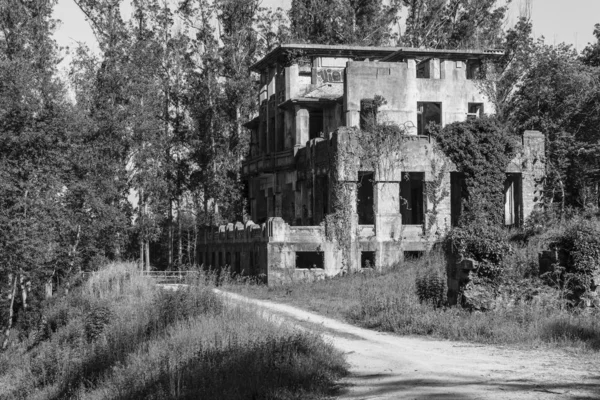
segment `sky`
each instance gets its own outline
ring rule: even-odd
[[[557,44],[563,42],[571,44],[580,51],[590,42],[596,42],[593,35],[594,25],[600,22],[600,0],[530,0],[532,4],[531,15],[535,37],[544,36],[547,44]],[[92,31],[83,14],[75,4],[73,0],[59,0],[54,12],[54,17],[62,21],[55,34],[55,38],[60,46],[74,48],[78,42],[84,42],[91,48],[97,50],[97,44]],[[510,27],[519,16],[526,0],[513,0],[511,4],[507,22]],[[290,8],[291,0],[263,0],[262,5],[268,7],[281,7],[285,9]],[[124,18],[128,18],[131,12],[130,7],[125,7],[122,11]]]

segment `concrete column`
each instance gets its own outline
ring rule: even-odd
[[[374,195],[375,227],[376,237],[378,241],[400,240],[401,234],[400,193],[400,184],[397,182],[377,182],[375,185]]]
[[[298,147],[304,147],[309,139],[309,114],[308,109],[300,106],[295,106],[295,138],[294,145]]]
[[[545,137],[540,131],[525,131],[523,135],[523,162],[522,185],[522,194],[523,218],[527,219],[537,205],[542,203],[543,199],[543,178],[545,174]]]

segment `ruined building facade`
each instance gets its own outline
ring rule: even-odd
[[[345,270],[388,266],[402,261],[405,256],[425,251],[438,241],[457,222],[461,199],[459,177],[454,166],[437,148],[427,129],[430,121],[442,125],[495,113],[493,105],[486,97],[478,78],[483,60],[500,55],[492,51],[462,51],[315,45],[282,45],[251,67],[260,76],[259,115],[245,126],[251,130],[250,152],[243,165],[242,175],[247,187],[250,221],[234,222],[205,232],[200,237],[199,256],[205,265],[219,266],[228,265],[236,272],[262,276],[270,284],[335,275]],[[538,132],[528,131],[522,137],[522,150],[508,167],[505,188],[505,221],[507,225],[518,225],[541,200],[540,180],[543,176],[544,137]],[[399,126],[403,133],[400,145],[391,152],[382,149],[379,159],[367,166],[351,149],[362,146],[356,133],[368,116],[374,116],[379,124]],[[325,223],[326,216],[335,213],[341,187],[348,217],[335,234],[345,236],[343,247],[332,237],[332,225]]]

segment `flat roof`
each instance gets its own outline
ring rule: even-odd
[[[463,49],[459,50],[443,49],[430,49],[410,48],[404,47],[381,59],[381,61],[388,62],[399,61],[408,58],[415,58],[430,57],[456,59],[468,59],[496,57],[504,55],[504,51],[496,49]]]
[[[404,47],[385,47],[338,45],[302,44],[283,44],[268,53],[265,57],[258,61],[249,68],[253,71],[260,72],[270,65],[280,62],[280,58],[287,52],[293,50],[299,50],[310,56],[351,57],[349,58],[360,59],[372,58],[382,61],[398,61],[408,58],[433,57],[461,59],[467,59],[493,57],[497,57],[504,54],[503,50],[484,49],[447,50],[443,49],[424,49]]]
[[[321,56],[365,58],[375,58],[380,59],[397,51],[401,47],[384,47],[362,46],[340,45],[301,44],[283,44],[268,53],[268,54],[249,68],[253,71],[259,72],[267,67],[271,64],[276,63],[280,57],[290,50],[300,50],[311,56]]]

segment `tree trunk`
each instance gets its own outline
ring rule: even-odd
[[[173,265],[173,222],[172,207],[172,203],[171,199],[169,199],[168,208],[168,265],[169,269],[171,269]]]
[[[191,248],[191,241],[190,234],[190,230],[189,228],[186,230],[187,234],[187,260],[188,264],[192,265]]]
[[[10,282],[11,287],[12,285],[11,293],[8,295],[10,296],[9,315],[8,320],[4,334],[4,339],[2,345],[2,349],[5,350],[8,346],[10,336],[10,332],[12,328],[14,315],[14,301],[16,296],[17,288],[17,277],[10,274],[9,276]]]
[[[182,265],[183,257],[182,232],[181,207],[181,199],[180,196],[177,200],[177,214],[178,236],[178,263],[179,267]]]
[[[146,264],[146,271],[148,271],[149,272],[151,268],[150,267],[150,253],[149,242],[147,241],[145,241],[145,248],[146,258],[145,256]]]

